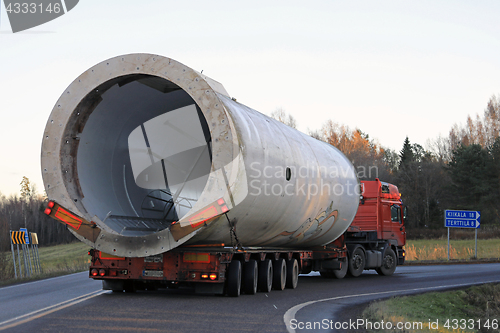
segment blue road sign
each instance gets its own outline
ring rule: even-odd
[[[26,228],[20,228],[20,231],[24,232],[25,236],[25,240],[26,240],[25,244],[30,244],[29,239],[29,237],[28,232]]]
[[[469,211],[449,210],[445,210],[445,227],[467,228],[471,228],[480,229],[480,211]]]

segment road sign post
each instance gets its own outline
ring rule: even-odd
[[[10,231],[10,237],[11,249],[13,257],[13,262],[15,273],[15,277],[17,280],[17,270],[15,257],[15,253],[13,245],[13,238],[12,231]]]
[[[37,273],[41,273],[41,268],[39,256],[38,251],[38,239],[36,233],[29,233],[24,227],[19,231],[10,231],[11,245],[11,252],[12,250],[16,279],[18,275],[21,279],[23,276],[23,272],[21,264],[21,259],[19,246],[20,244],[23,253],[24,265],[24,277],[28,277],[32,275]],[[16,245],[18,254],[18,262],[16,266],[15,257],[14,244]],[[35,267],[33,271],[33,262],[34,260]],[[19,270],[17,270],[17,265],[19,265]],[[30,245],[31,249],[32,254],[30,254]]]
[[[11,234],[11,242],[16,245],[18,257],[19,275],[22,279],[23,276],[21,262],[20,252],[19,248],[19,244],[23,245],[25,243],[24,232],[20,231],[12,231]],[[26,270],[26,261],[24,262],[25,266],[25,277],[29,275],[28,274]],[[24,249],[23,251],[23,258],[24,256]]]
[[[24,238],[23,253],[25,257],[25,262],[27,263],[26,267],[28,275],[29,276],[33,275],[31,258],[29,246],[30,242],[29,235],[27,228],[20,228],[20,231],[24,233]]]
[[[37,234],[35,233],[30,233],[30,241],[33,255],[35,270],[36,271],[37,271],[39,275],[41,272],[41,268],[39,256],[38,247],[38,241]]]
[[[450,228],[475,228],[475,257],[477,260],[477,231],[480,227],[480,212],[478,211],[447,210],[445,210],[445,225],[448,229],[448,260],[450,260]]]

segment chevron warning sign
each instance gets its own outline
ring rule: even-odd
[[[13,231],[11,234],[12,243],[15,244],[26,244],[25,232],[23,231]]]

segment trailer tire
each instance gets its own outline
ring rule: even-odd
[[[259,263],[258,272],[258,290],[261,292],[270,292],[272,288],[273,274],[273,267],[272,263],[270,259],[265,259]]]
[[[299,271],[298,261],[294,258],[291,258],[293,259],[287,261],[287,265],[286,284],[286,288],[293,289],[297,288]]]
[[[284,259],[283,258],[279,258],[273,262],[273,289],[278,290],[282,290],[285,288],[286,282],[286,276],[287,272],[286,263]]]
[[[339,270],[333,270],[333,274],[336,279],[341,279],[345,277],[347,273],[348,269],[348,260],[344,261],[346,262],[341,262],[341,269]]]
[[[357,277],[361,275],[363,272],[365,265],[366,261],[365,257],[364,252],[361,247],[362,246],[357,246],[349,257],[348,271],[353,277]]]
[[[241,274],[242,276],[241,262],[238,260],[232,260],[229,265],[227,275],[228,275],[227,280],[227,294],[232,297],[239,297],[241,290]]]
[[[258,266],[256,260],[252,259],[245,263],[244,270],[244,292],[247,294],[256,294],[257,290],[258,278]]]
[[[395,254],[393,250],[390,247],[385,250],[384,255],[382,259],[382,266],[376,269],[377,273],[381,275],[388,276],[393,275],[396,269],[397,263],[397,259]]]

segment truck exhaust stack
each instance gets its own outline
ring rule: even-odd
[[[295,248],[325,245],[335,240],[345,232],[353,220],[359,204],[359,184],[353,166],[340,151],[272,119],[232,99],[221,84],[172,59],[152,54],[130,54],[106,60],[89,69],[73,81],[56,103],[48,120],[43,138],[41,160],[45,189],[52,205],[48,214],[66,224],[76,237],[96,249],[115,256],[144,257],[163,253],[182,245],[232,243],[237,238],[241,245],[248,247],[274,247]]]

